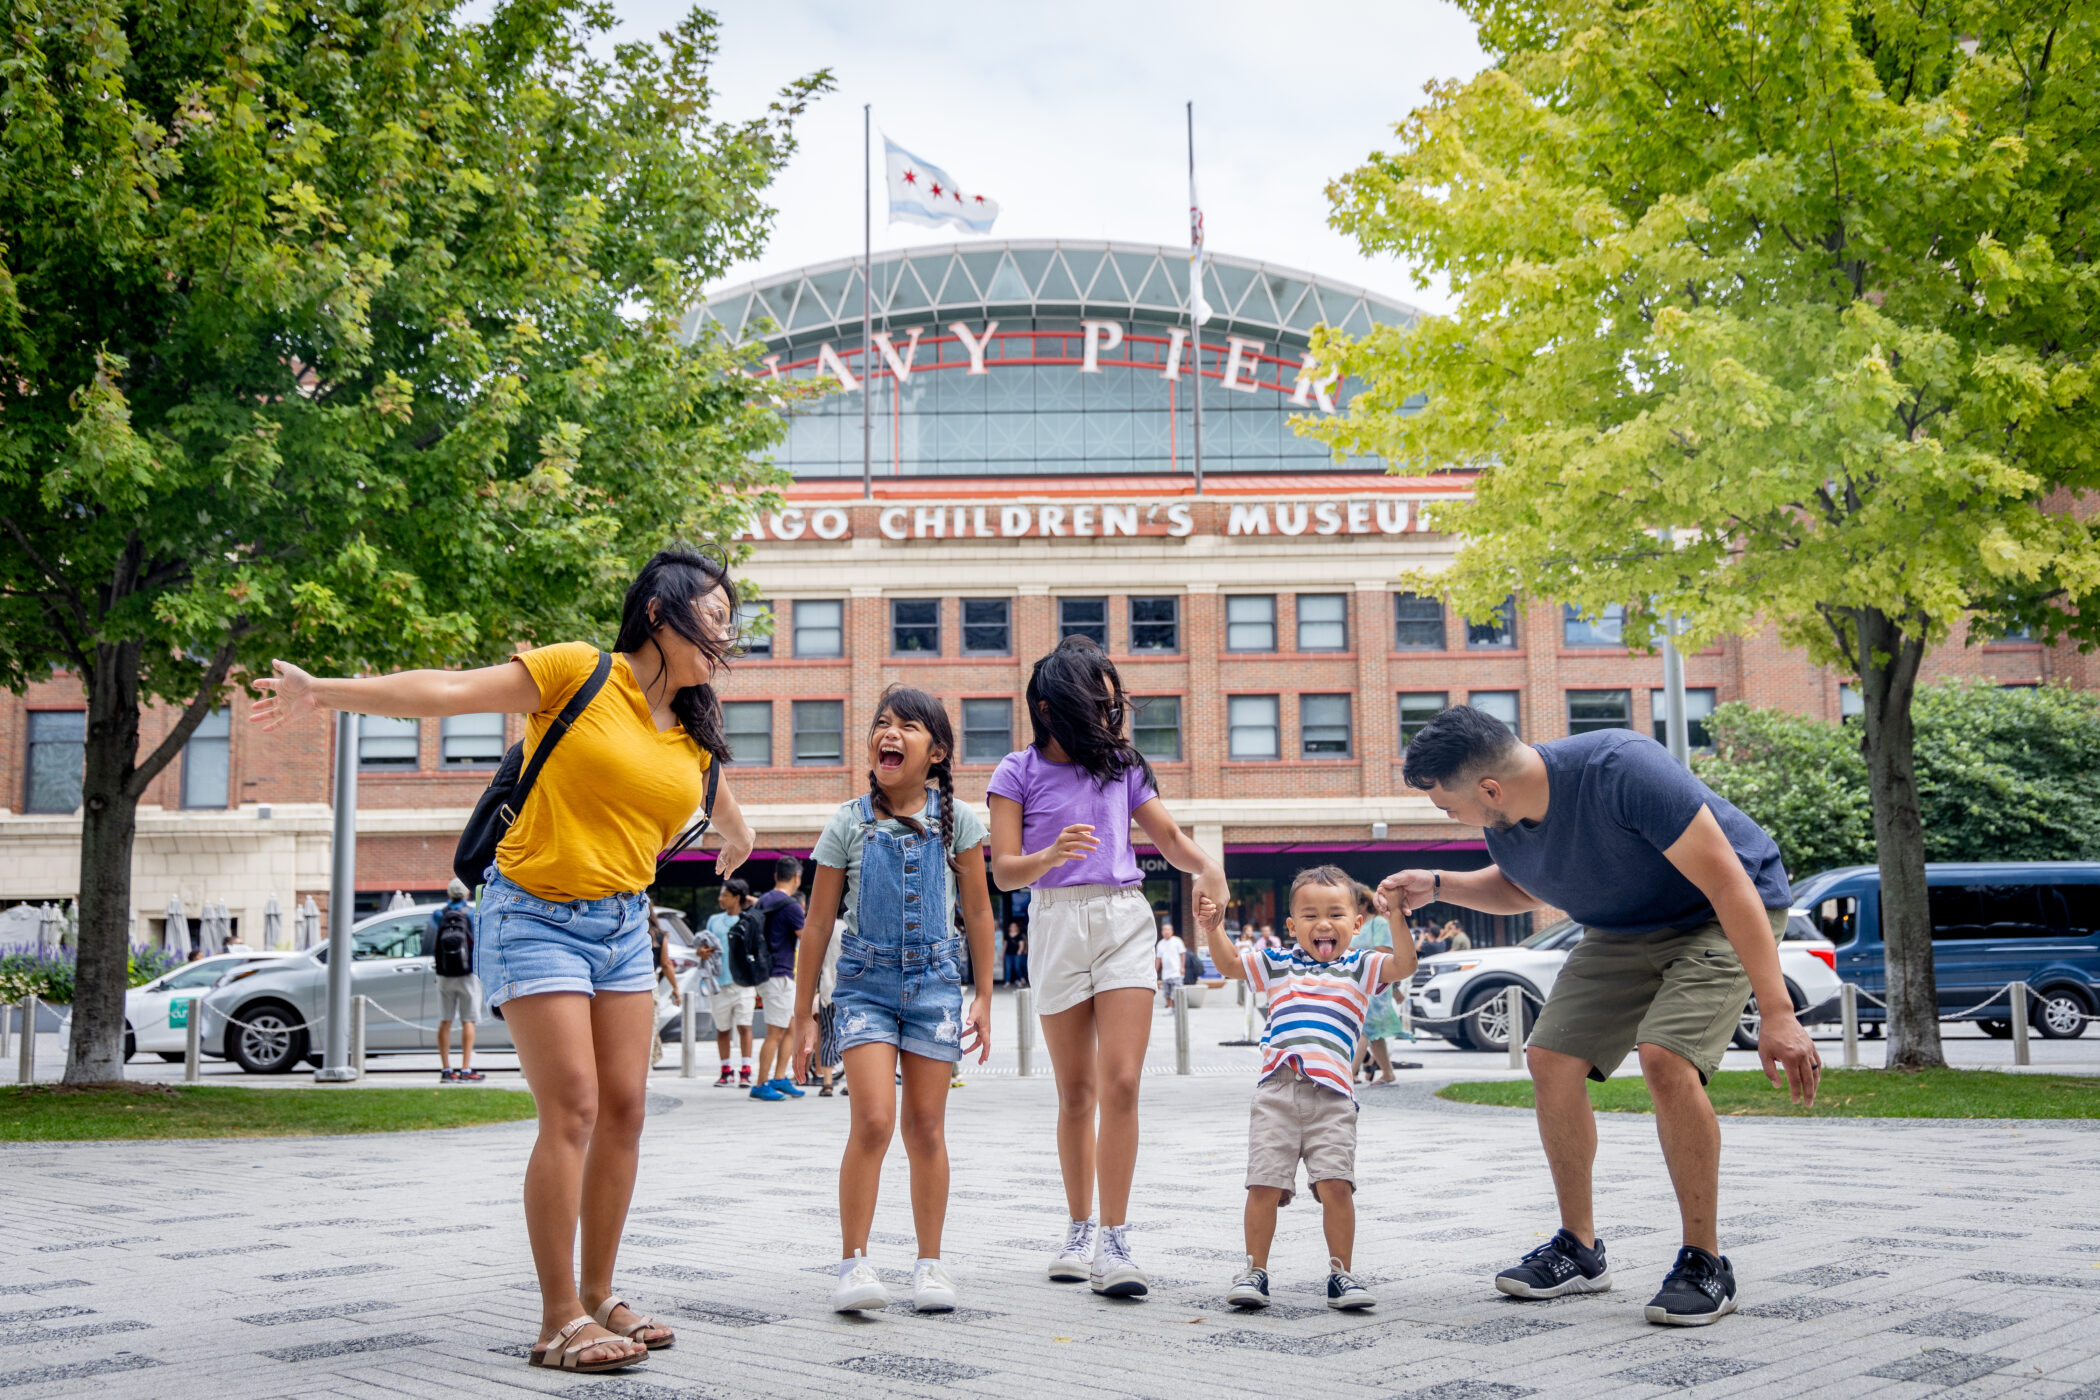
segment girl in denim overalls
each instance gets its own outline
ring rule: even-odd
[[[954,801],[950,765],[955,741],[940,701],[918,689],[891,687],[883,696],[868,736],[869,792],[836,811],[812,853],[817,869],[797,965],[796,1064],[805,1063],[818,1044],[817,1004],[824,999],[824,1035],[845,1065],[853,1114],[838,1187],[843,1247],[834,1307],[841,1312],[881,1311],[893,1300],[865,1255],[883,1165],[897,1114],[896,1076],[901,1067],[904,1139],[911,1166],[913,1211],[918,1247],[911,1302],[919,1311],[949,1311],[957,1304],[954,1283],[939,1258],[949,1173],[944,1134],[945,1101],[954,1067],[967,1049],[987,1058],[994,928],[983,858],[984,826],[973,810]],[[958,902],[967,928],[967,941],[954,930]]]

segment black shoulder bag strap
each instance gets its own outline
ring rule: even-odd
[[[514,822],[533,789],[540,771],[562,738],[601,690],[609,674],[612,659],[610,653],[600,650],[593,672],[572,696],[549,726],[516,783],[509,811],[510,820]]]
[[[702,837],[710,825],[719,785],[722,763],[719,755],[711,755],[707,775],[702,813],[692,826],[686,829],[669,848],[658,856],[659,872],[662,866]]]

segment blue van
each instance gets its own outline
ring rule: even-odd
[[[1968,1010],[2010,982],[2025,981],[2036,994],[2030,1005],[2031,1024],[2045,1038],[2076,1038],[2084,1033],[2086,1020],[2100,1005],[2100,862],[2036,862],[1927,863],[1937,994],[1943,1018],[1976,1020],[1992,1035],[2010,1035],[2008,1002],[2002,997],[1979,1011]],[[1880,918],[1880,873],[1876,867],[1850,867],[1823,872],[1796,884],[1792,902],[1835,947],[1835,969],[1841,978],[1878,998],[1887,986]],[[1885,1020],[1885,1011],[1861,998],[1858,1016],[1863,1023]]]

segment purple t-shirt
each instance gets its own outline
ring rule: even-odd
[[[1023,810],[1022,853],[1033,853],[1051,846],[1065,826],[1091,823],[1100,846],[1089,856],[1056,866],[1034,883],[1041,889],[1094,883],[1123,887],[1139,885],[1143,880],[1130,845],[1131,813],[1158,795],[1141,768],[1132,768],[1120,778],[1101,786],[1078,765],[1052,762],[1031,744],[1003,758],[988,785],[988,793],[1016,801]]]

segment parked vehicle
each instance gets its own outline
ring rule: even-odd
[[[1509,1032],[1505,989],[1519,985],[1542,1003],[1571,951],[1587,931],[1580,925],[1564,918],[1513,946],[1434,955],[1423,960],[1409,984],[1410,1009],[1415,1029],[1440,1036],[1464,1049],[1507,1051]],[[1817,932],[1809,918],[1798,912],[1791,915],[1780,948],[1781,969],[1797,1015],[1806,1024],[1838,1020],[1840,987],[1833,946]],[[1755,1048],[1761,1019],[1752,997],[1732,1038],[1739,1048]],[[1536,1004],[1527,1008],[1527,1017],[1536,1017]]]
[[[1977,1007],[2012,982],[2026,982],[2035,995],[2029,1007],[2031,1024],[2044,1038],[2078,1038],[2100,1002],[2100,862],[1933,863],[1927,865],[1928,900],[1934,930],[1933,959],[1941,1019],[1977,1021],[1991,1035],[2010,1036],[2010,1011],[2004,995]],[[1880,1024],[1887,1013],[1867,998],[1884,999],[1887,985],[1880,903],[1880,873],[1876,867],[1850,867],[1820,873],[1797,884],[1794,903],[1835,946],[1837,973],[1861,989],[1858,1012],[1861,1023]]]
[[[126,992],[124,1058],[127,1062],[141,1051],[154,1053],[167,1062],[181,1062],[185,1057],[191,1004],[223,979],[243,967],[293,955],[282,951],[251,951],[213,955],[181,966]]]

